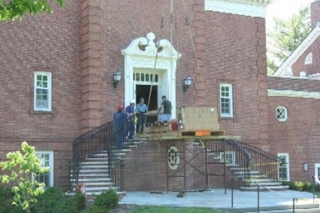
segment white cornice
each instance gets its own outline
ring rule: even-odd
[[[312,44],[319,36],[320,34],[320,27],[315,27],[312,31],[301,43],[281,65],[273,75],[274,76],[284,76],[285,74],[287,69],[292,67],[292,66],[299,58]]]
[[[269,4],[273,2],[275,0],[205,0],[205,10],[208,11],[213,11],[227,13],[246,16],[257,17],[265,18],[266,14],[266,8]]]
[[[311,92],[303,91],[285,90],[278,90],[268,89],[268,96],[288,97],[301,98],[305,98],[320,99],[320,92]]]

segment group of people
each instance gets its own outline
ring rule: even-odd
[[[145,98],[141,97],[139,102],[135,107],[135,100],[130,101],[130,105],[125,108],[125,112],[123,105],[119,105],[117,112],[113,114],[114,124],[114,129],[116,133],[116,144],[118,149],[121,149],[123,141],[125,138],[129,139],[133,139],[135,133],[135,129],[138,134],[142,134],[144,130],[144,126],[146,122],[146,114],[148,111],[148,106],[144,103],[144,99]],[[158,108],[157,113],[159,114],[162,109],[163,111],[160,117],[160,121],[165,121],[169,120],[171,116],[171,112],[172,108],[171,103],[166,97],[167,96],[162,96],[162,102],[160,107]]]

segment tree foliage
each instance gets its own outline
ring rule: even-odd
[[[268,52],[267,50],[268,57],[267,64],[268,70],[268,74],[273,74],[281,64],[299,45],[310,32],[311,30],[310,10],[308,6],[303,8],[301,8],[297,14],[293,14],[293,16],[287,20],[277,18],[273,18],[274,24],[272,31],[267,34],[268,44]]]
[[[18,151],[14,152],[10,152],[6,155],[8,160],[4,162],[0,162],[0,167],[3,170],[9,171],[9,175],[0,175],[0,182],[4,184],[11,184],[13,185],[11,189],[14,194],[13,201],[13,205],[21,206],[25,211],[30,212],[31,207],[37,202],[37,197],[44,193],[45,183],[39,183],[34,177],[38,174],[50,172],[48,167],[43,167],[41,161],[37,156],[34,147],[29,146],[27,142],[23,142],[21,146],[22,152]]]
[[[40,12],[47,13],[51,13],[52,11],[52,7],[49,3],[49,0],[0,0],[0,21],[13,20],[19,18],[21,19],[24,15],[28,14],[32,15],[42,13]],[[63,6],[63,0],[55,0],[55,1],[58,5]]]

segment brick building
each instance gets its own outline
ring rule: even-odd
[[[289,158],[290,180],[310,180],[313,165],[320,161],[320,157],[316,152],[316,143],[320,136],[317,129],[318,118],[314,115],[319,112],[317,98],[304,98],[310,94],[317,94],[318,84],[316,80],[308,80],[267,77],[266,60],[266,42],[265,9],[271,0],[258,1],[254,0],[198,0],[177,2],[172,5],[168,2],[135,0],[124,1],[114,0],[71,0],[65,2],[65,8],[54,8],[54,13],[49,15],[26,16],[22,21],[0,23],[0,74],[2,81],[0,89],[1,102],[0,113],[0,160],[4,160],[7,152],[19,149],[22,140],[36,147],[37,151],[45,156],[51,168],[50,185],[69,186],[69,169],[67,165],[72,161],[72,143],[78,137],[92,129],[111,121],[118,104],[129,105],[130,100],[150,97],[149,110],[154,110],[158,108],[162,95],[166,95],[173,105],[173,118],[178,106],[209,107],[215,108],[219,114],[220,129],[225,130],[226,135],[238,136],[240,141],[276,155],[279,153]],[[153,172],[143,174],[146,180],[140,183],[132,181],[142,176],[137,173],[130,179],[129,190],[140,190],[154,180],[152,175],[162,173],[166,168],[147,165],[149,158],[167,158],[160,153],[165,153],[166,148],[159,143],[155,145],[144,143],[145,152],[136,165],[152,168]],[[279,122],[277,118],[278,106],[286,107],[289,117],[285,122]],[[141,155],[141,151],[132,154],[127,171],[139,171],[132,162]],[[184,92],[182,82],[188,75],[193,78],[193,85]],[[299,98],[288,95],[278,95],[277,91],[284,92],[288,90],[303,93]],[[118,84],[114,86],[113,75],[117,70],[123,76]],[[310,165],[307,173],[303,173],[303,163]],[[149,149],[159,150],[158,155],[150,154]],[[159,79],[153,83],[149,80],[154,77]],[[150,95],[149,85],[153,85],[153,90]],[[188,141],[185,147],[189,147],[192,141]],[[311,87],[314,93],[309,93]]]

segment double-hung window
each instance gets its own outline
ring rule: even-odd
[[[282,181],[290,181],[289,164],[289,154],[287,153],[278,153],[278,158],[280,159],[280,163],[278,165],[278,179]]]
[[[41,166],[44,167],[49,167],[50,169],[51,170],[47,173],[43,173],[35,175],[35,177],[34,177],[37,181],[41,183],[45,183],[45,187],[52,187],[54,183],[54,175],[53,177],[54,171],[54,167],[53,152],[51,151],[46,151],[48,152],[42,151],[37,151],[36,153],[37,157],[41,160]]]
[[[226,162],[226,165],[231,166],[237,165],[236,164],[236,155],[234,151],[226,151],[224,152],[220,152],[220,162],[222,163]]]
[[[52,91],[51,84],[52,78],[50,72],[35,72],[34,75],[34,110],[37,111],[51,111],[52,107],[51,106],[51,89]]]
[[[233,117],[233,99],[232,84],[220,84],[220,116],[223,117]]]

